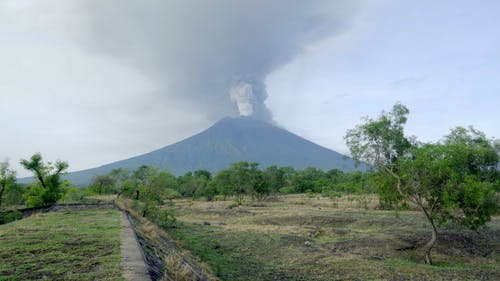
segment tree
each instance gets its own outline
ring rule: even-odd
[[[128,179],[130,179],[131,175],[130,171],[124,168],[115,168],[117,169],[113,169],[109,174],[115,181],[118,185],[119,184]]]
[[[16,179],[15,172],[15,171],[10,169],[8,161],[5,161],[0,163],[0,208],[2,205],[2,199],[5,191],[15,184]]]
[[[112,174],[105,174],[103,175],[97,175],[92,178],[90,185],[91,189],[98,194],[108,194],[113,192],[114,186],[116,182],[116,180],[110,175]]]
[[[205,191],[208,185],[211,180],[211,173],[206,170],[197,170],[193,172],[188,172],[183,175],[177,178],[178,185],[178,189],[181,194],[186,197],[191,197],[194,199],[200,196],[205,195]]]
[[[277,193],[284,185],[284,171],[278,168],[278,167],[274,165],[266,168],[264,172],[264,178],[267,183],[269,191],[269,192],[273,193]]]
[[[144,165],[142,165],[133,171],[133,178],[142,184],[147,184],[149,180],[152,176],[153,175],[157,173],[159,169],[156,167]]]
[[[233,186],[231,179],[231,170],[225,169],[217,172],[211,183],[210,183],[205,195],[210,202],[216,194],[220,194],[224,195],[224,198],[231,195],[235,194]]]
[[[493,199],[495,184],[498,180],[497,166],[499,159],[499,152],[494,141],[489,140],[481,133],[473,129],[468,130],[461,128],[455,129],[443,142],[424,144],[404,136],[404,127],[409,111],[404,105],[396,104],[390,113],[383,112],[377,120],[365,118],[365,123],[347,132],[345,139],[355,159],[366,161],[378,170],[381,186],[378,191],[381,197],[391,203],[413,203],[421,209],[432,229],[431,238],[424,247],[424,258],[426,263],[432,264],[431,251],[437,240],[438,233],[437,226],[451,221],[460,223],[472,229],[476,229],[490,220],[497,207]]]
[[[230,178],[233,191],[233,194],[235,194],[239,197],[241,197],[245,194],[249,194],[253,192],[252,187],[253,189],[251,178],[251,170],[256,168],[257,163],[249,163],[245,161],[240,161],[242,162],[237,162],[232,164],[230,169]]]
[[[270,191],[269,184],[264,175],[264,173],[255,166],[251,171],[251,177],[253,196],[254,196],[259,200],[261,200],[265,198],[269,195]]]
[[[54,164],[50,163],[44,164],[40,153],[35,153],[29,160],[21,159],[20,164],[27,170],[33,172],[38,184],[33,187],[28,194],[27,205],[33,207],[54,205],[62,196],[62,192],[60,176],[68,167],[68,162],[58,161]]]

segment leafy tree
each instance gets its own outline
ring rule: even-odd
[[[231,186],[233,190],[233,194],[238,195],[236,196],[241,196],[245,194],[250,194],[252,191],[251,173],[250,170],[255,169],[258,164],[254,163],[251,164],[247,162],[243,161],[241,162],[237,162],[232,164],[230,170],[229,168],[230,174]]]
[[[259,200],[261,200],[265,198],[269,195],[270,191],[269,184],[265,177],[263,172],[255,167],[251,172],[251,177],[253,196],[254,196]]]
[[[207,170],[200,169],[202,170],[196,170],[194,173],[194,177],[197,178],[203,179],[207,181],[211,180],[212,178],[212,177],[211,173]]]
[[[16,183],[8,185],[7,184],[2,200],[2,204],[3,206],[14,205],[24,205],[26,201],[25,196],[27,194],[29,186]]]
[[[138,183],[132,179],[126,179],[118,185],[118,194],[117,196],[118,198],[123,195],[124,196],[130,198],[131,198],[133,194],[138,188]]]
[[[323,171],[317,168],[312,167],[308,167],[303,170],[297,172],[293,178],[293,185],[296,192],[302,193],[307,191],[312,192],[321,192],[321,187],[325,184],[329,184],[324,180],[327,180]]]
[[[200,196],[203,196],[206,188],[211,179],[211,173],[206,170],[196,170],[194,173],[188,172],[182,176],[179,176],[177,180],[178,181],[179,191],[183,196],[187,197],[191,197],[194,199]]]
[[[212,180],[212,175],[209,171],[205,170],[196,170],[194,173],[194,178],[195,184],[194,184],[196,188],[193,195],[193,198],[198,198],[196,197],[204,196],[206,192],[206,190],[209,184]]]
[[[119,184],[126,180],[131,178],[131,174],[130,171],[124,168],[115,168],[117,169],[113,169],[109,174],[114,180],[117,184]]]
[[[344,172],[338,169],[331,169],[326,173],[326,177],[334,184],[341,182],[344,177]]]
[[[177,179],[178,184],[180,193],[184,196],[194,196],[196,190],[196,186],[192,172],[188,172],[183,175],[184,176],[179,176]]]
[[[159,168],[148,166],[141,166],[133,172],[133,176],[132,180],[125,180],[122,184],[122,190],[128,192],[135,188],[134,194],[140,194],[137,199],[143,202],[139,205],[135,200],[137,206],[141,206],[141,210],[142,216],[146,217],[162,227],[170,227],[175,225],[175,216],[173,210],[170,208],[162,208],[159,206],[163,205],[165,199],[170,200],[174,198],[180,197],[180,195],[175,189],[177,185],[176,178],[168,170],[159,171]]]
[[[269,192],[272,193],[276,193],[283,187],[285,183],[284,178],[284,174],[285,174],[283,170],[274,165],[267,167],[264,171],[264,178],[268,186]]]
[[[142,184],[147,184],[149,179],[151,179],[152,175],[158,172],[158,168],[150,166],[144,165],[143,165],[139,167],[134,171],[133,172],[133,178]]]
[[[15,185],[16,178],[15,173],[15,171],[10,169],[8,161],[5,161],[0,163],[0,208],[2,205],[2,199],[5,191],[11,187]]]
[[[97,175],[92,178],[90,185],[90,189],[96,193],[99,194],[106,194],[113,193],[114,191],[114,186],[116,182],[114,178],[109,174],[106,174],[102,175]]]
[[[217,177],[216,177],[211,181],[210,181],[204,191],[204,195],[207,201],[212,201],[217,194],[219,194],[218,187],[219,182],[217,179]]]
[[[62,196],[63,190],[61,184],[60,176],[68,167],[68,162],[58,161],[54,164],[50,163],[44,164],[40,153],[36,153],[28,160],[23,159],[19,162],[25,169],[32,172],[37,180],[37,184],[33,186],[28,195],[27,205],[31,207],[45,206],[52,205],[58,201]]]
[[[158,202],[161,203],[166,199],[169,200],[180,197],[180,193],[176,190],[177,184],[176,177],[167,170],[164,170],[159,172],[149,174],[147,184],[143,186],[143,193],[145,197],[157,198]]]
[[[177,190],[177,186],[178,186],[176,177],[167,170],[160,171],[157,167],[147,166],[143,165],[138,168],[132,173],[132,177],[123,181],[118,187],[119,195],[123,194],[130,195],[141,201],[158,204],[163,204],[163,200],[167,199],[171,199],[181,196]]]
[[[416,205],[421,209],[432,229],[432,237],[424,247],[425,263],[432,264],[431,251],[436,242],[438,233],[436,226],[452,221],[461,223],[470,228],[475,229],[483,225],[490,220],[497,207],[492,198],[495,191],[495,184],[498,180],[497,170],[499,158],[499,152],[494,142],[487,139],[484,134],[473,129],[468,130],[461,128],[455,129],[442,143],[422,144],[404,136],[403,126],[406,122],[409,111],[406,107],[400,104],[396,104],[390,113],[383,112],[376,121],[365,117],[365,123],[347,132],[346,140],[354,159],[363,160],[377,168],[381,185],[379,192],[382,198],[394,204],[410,202]]]
[[[211,195],[220,194],[224,195],[224,197],[230,196],[235,194],[236,193],[232,182],[231,175],[232,171],[228,169],[224,169],[217,172],[214,178],[209,187]]]

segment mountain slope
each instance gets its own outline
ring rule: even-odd
[[[312,166],[327,170],[334,168],[349,171],[356,169],[354,161],[336,152],[320,146],[285,130],[264,122],[244,117],[224,118],[203,132],[176,143],[148,153],[95,168],[71,173],[64,177],[78,185],[86,185],[94,175],[107,173],[116,168],[126,168],[132,170],[142,165],[153,165],[168,170],[177,175],[198,169],[206,169],[212,172],[229,167],[231,163],[241,161],[258,162],[262,168],[272,165],[291,166],[300,169]]]

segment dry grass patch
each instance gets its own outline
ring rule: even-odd
[[[494,280],[500,273],[500,248],[498,243],[500,231],[500,218],[495,218],[489,225],[489,229],[478,234],[464,229],[448,227],[444,229],[434,254],[436,266],[426,266],[421,262],[422,248],[431,233],[420,212],[412,211],[401,212],[397,215],[392,211],[377,210],[376,198],[372,196],[357,198],[353,196],[334,199],[302,195],[279,196],[264,202],[247,200],[242,206],[232,208],[232,201],[201,202],[186,200],[175,201],[177,218],[184,224],[176,229],[169,231],[180,243],[207,262],[222,280],[328,280]]]

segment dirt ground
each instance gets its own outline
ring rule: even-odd
[[[456,226],[441,227],[437,244],[432,253],[435,265],[431,266],[423,264],[422,247],[430,237],[430,229],[421,213],[417,211],[400,212],[377,210],[378,201],[375,196],[346,196],[336,199],[317,197],[311,198],[305,195],[289,195],[270,198],[263,202],[247,199],[242,206],[236,206],[231,200],[210,202],[185,200],[176,200],[174,206],[181,226],[168,232],[183,246],[209,264],[222,280],[248,280],[249,275],[256,280],[500,280],[500,218],[496,217],[488,224],[488,228],[475,232]]]

